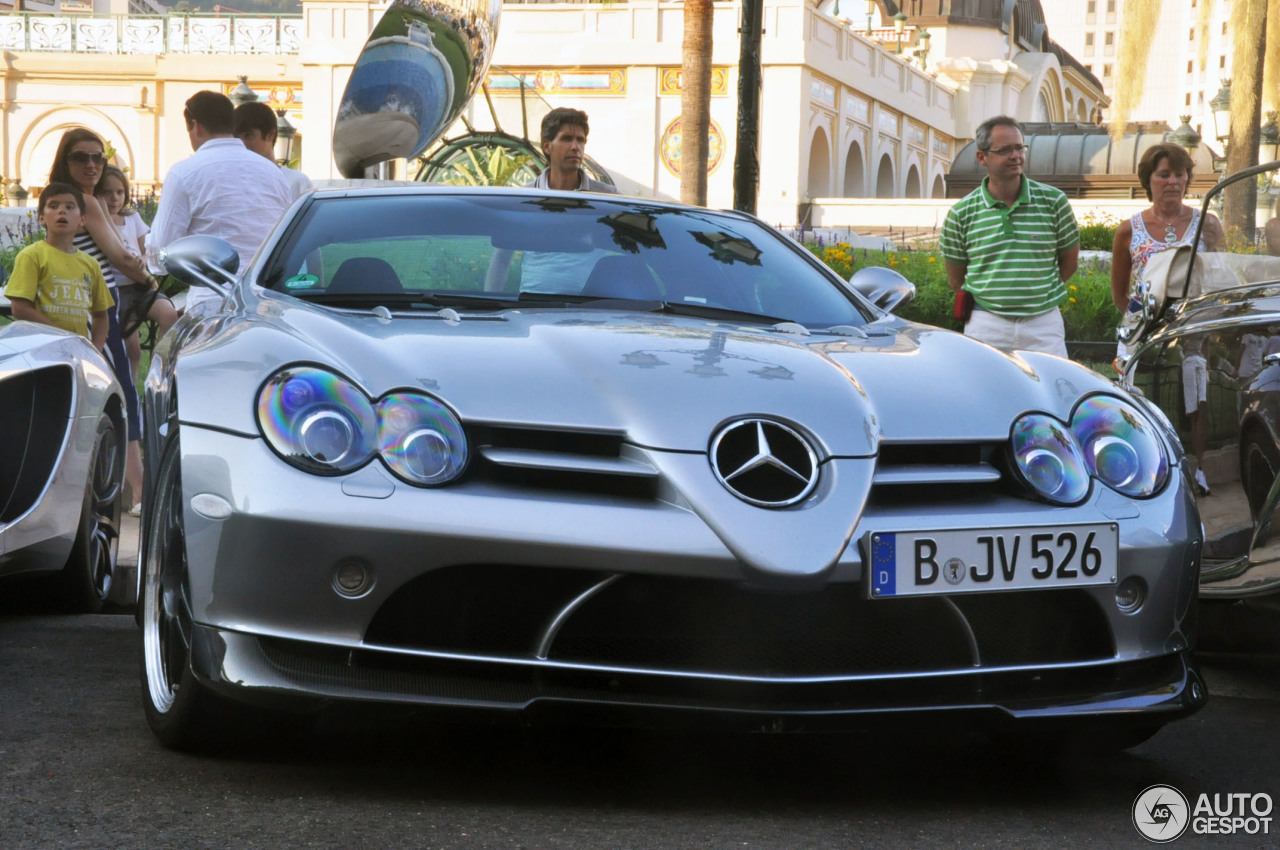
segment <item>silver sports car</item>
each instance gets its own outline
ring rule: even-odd
[[[108,365],[86,339],[58,329],[28,322],[13,322],[0,327],[0,475],[0,577],[47,576],[55,594],[68,610],[98,612],[107,601],[133,601],[120,595],[133,584],[116,581],[116,555],[119,534],[126,430],[121,389]]]
[[[1123,747],[1202,706],[1206,693],[1192,656],[1201,534],[1178,443],[1160,412],[1091,371],[1050,355],[1009,356],[960,335],[904,321],[885,311],[911,290],[883,269],[849,286],[794,243],[750,216],[609,195],[417,186],[318,192],[297,202],[240,278],[227,245],[203,236],[170,245],[166,265],[176,276],[224,291],[222,310],[186,317],[156,350],[146,390],[149,472],[140,605],[146,718],[167,746],[199,742],[226,700],[307,710],[345,702],[558,715],[578,709],[640,724],[706,717],[759,729],[818,729],[930,709],[1002,730],[1053,721]]]

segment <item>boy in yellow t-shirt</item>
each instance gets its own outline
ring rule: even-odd
[[[11,300],[13,318],[55,326],[89,338],[96,349],[103,350],[109,329],[108,311],[114,302],[97,261],[73,245],[74,236],[85,225],[85,202],[82,192],[66,183],[50,183],[39,196],[39,221],[47,233],[44,240],[26,247],[17,256],[5,293]]]

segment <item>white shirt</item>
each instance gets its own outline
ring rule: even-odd
[[[295,199],[310,191],[314,188],[312,181],[303,173],[297,170],[289,168],[285,166],[279,166],[281,174],[289,185]]]
[[[162,193],[148,242],[148,261],[154,271],[164,272],[158,261],[158,252],[177,239],[194,234],[214,235],[229,242],[239,254],[241,271],[246,267],[266,236],[295,197],[276,164],[245,148],[239,139],[229,137],[208,139],[189,157],[171,168],[162,186]],[[220,297],[207,287],[193,286],[187,296],[187,308],[204,301],[220,301]]]

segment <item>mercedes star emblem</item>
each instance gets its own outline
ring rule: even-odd
[[[711,466],[718,480],[734,495],[751,504],[763,507],[778,508],[796,504],[808,496],[816,486],[818,478],[817,456],[807,439],[796,430],[773,420],[758,418],[748,418],[733,421],[719,430],[713,438],[710,454]]]

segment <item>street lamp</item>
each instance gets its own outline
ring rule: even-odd
[[[1231,83],[1230,79],[1224,79],[1220,90],[1211,100],[1209,104],[1215,125],[1215,135],[1218,141],[1222,143],[1225,149],[1230,136],[1231,102]]]
[[[873,33],[872,30],[872,19],[877,7],[875,0],[867,0],[867,8],[866,15],[867,23],[866,36],[871,37]]]
[[[294,150],[297,134],[296,128],[288,121],[285,109],[277,109],[277,132],[274,150],[275,159],[281,166],[286,166],[294,159]]]
[[[926,70],[927,61],[929,53],[929,48],[931,36],[927,29],[921,28],[918,34],[918,40],[920,47],[915,51],[915,55],[919,58],[921,70]]]
[[[237,77],[239,82],[237,86],[232,90],[228,96],[234,106],[238,106],[246,103],[258,101],[258,96],[249,86],[247,82],[247,76],[241,75]]]
[[[894,26],[894,30],[896,35],[897,43],[896,54],[902,54],[902,40],[906,22],[908,18],[903,12],[900,11],[893,16]]]
[[[1181,125],[1167,136],[1167,141],[1185,148],[1193,158],[1198,150],[1201,142],[1201,136],[1189,125],[1192,115],[1181,115]]]
[[[1231,83],[1230,79],[1223,79],[1222,87],[1209,103],[1212,113],[1215,129],[1215,136],[1222,148],[1223,154],[1221,158],[1214,157],[1214,171],[1224,172],[1226,168],[1227,154],[1230,143],[1231,101]]]

